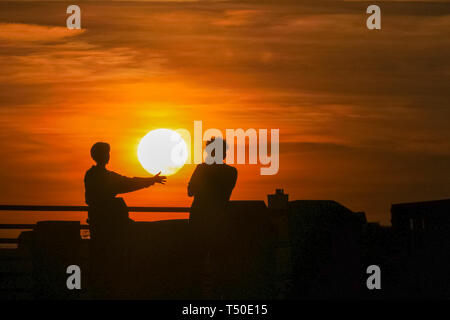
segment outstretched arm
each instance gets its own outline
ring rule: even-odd
[[[116,173],[112,173],[111,177],[111,183],[112,193],[117,194],[130,192],[139,190],[150,186],[156,183],[164,184],[166,181],[166,176],[160,176],[160,173],[159,173],[153,177],[146,178],[136,177],[131,178],[120,175]]]
[[[140,183],[144,184],[144,185],[148,184],[148,186],[152,185],[156,183],[165,184],[167,178],[165,177],[167,176],[160,176],[161,172],[160,172],[154,176],[149,178],[145,177],[146,178],[137,177],[131,178]]]

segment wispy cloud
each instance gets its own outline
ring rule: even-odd
[[[0,41],[5,41],[20,42],[24,41],[29,42],[45,42],[59,40],[70,37],[73,37],[81,34],[86,31],[83,29],[78,30],[78,29],[69,30],[69,29],[65,27],[55,26],[46,26],[30,24],[16,23],[0,23]]]

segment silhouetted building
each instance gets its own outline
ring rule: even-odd
[[[450,199],[443,200],[409,203],[393,204],[391,208],[391,222],[394,231],[401,236],[406,243],[407,248],[409,252],[414,252],[419,251],[433,244],[439,247],[450,245],[450,238],[449,234],[450,226]]]
[[[365,273],[368,266],[372,265],[376,265],[380,268],[382,275],[382,290],[370,290],[364,289],[362,298],[382,298],[405,297],[407,292],[404,288],[405,262],[405,253],[399,245],[398,239],[391,226],[384,226],[377,223],[371,222],[366,224],[363,229],[362,244],[361,252],[362,270]]]
[[[289,223],[292,252],[293,278],[292,298],[334,298],[355,297],[359,296],[363,282],[363,273],[360,256],[361,234],[365,219],[335,201],[319,200],[299,200],[289,202]]]
[[[391,216],[392,228],[398,238],[398,246],[408,255],[405,259],[408,269],[408,277],[405,281],[412,292],[421,297],[450,297],[450,277],[448,271],[450,267],[450,199],[442,200],[397,204],[393,204],[391,208]]]
[[[275,262],[274,241],[275,235],[270,213],[265,205],[264,201],[230,201],[226,237],[226,241],[223,264],[225,268],[225,294],[224,298],[233,299],[268,299],[274,297],[274,278]]]
[[[131,246],[126,259],[129,263],[129,270],[118,279],[116,297],[146,299],[195,299],[196,288],[219,288],[220,295],[213,298],[244,299],[359,298],[450,298],[450,235],[450,200],[397,204],[392,205],[392,227],[367,222],[364,212],[354,212],[334,201],[307,200],[289,201],[283,190],[279,189],[268,197],[269,208],[263,201],[230,201],[222,223],[216,262],[207,264],[207,270],[199,270],[195,253],[196,248],[187,219],[152,222],[136,222],[129,236]],[[38,222],[34,230],[21,233],[18,251],[28,254],[29,258],[32,298],[108,298],[108,295],[97,294],[91,280],[101,277],[104,270],[98,275],[90,272],[89,240],[80,239],[80,222],[56,221]],[[66,267],[73,264],[79,265],[83,271],[82,290],[66,290]],[[382,290],[367,290],[367,268],[370,264],[379,266],[382,273]],[[196,281],[198,272],[206,281]]]
[[[448,233],[450,223],[450,199],[443,200],[420,202],[393,204],[391,208],[391,220],[392,226],[396,231],[403,232],[407,232],[419,235],[427,231]]]
[[[289,195],[284,193],[284,189],[276,189],[275,194],[270,194],[266,197],[268,197],[268,208],[271,210],[286,210],[288,209],[289,201]]]
[[[66,284],[67,275],[66,270],[69,265],[77,265],[81,266],[80,251],[81,238],[80,235],[80,225],[79,221],[39,221],[33,231],[31,247],[33,266],[33,289],[35,297],[42,299],[56,299],[75,298],[80,292],[76,290],[68,290]]]
[[[289,293],[290,287],[292,280],[292,264],[290,234],[288,219],[289,205],[289,195],[284,193],[284,189],[276,189],[274,194],[268,194],[268,209],[272,223],[274,227],[275,267],[275,276],[276,280],[274,284],[277,298],[285,298]]]
[[[287,242],[289,242],[289,229],[288,222],[289,198],[288,194],[285,194],[283,189],[276,189],[275,194],[268,194],[268,207],[273,224],[275,229],[278,246],[281,243],[286,243],[282,246],[288,246]]]

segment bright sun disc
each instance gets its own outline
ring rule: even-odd
[[[161,175],[171,175],[177,172],[185,163],[187,159],[187,147],[186,143],[180,135],[176,131],[167,129],[157,129],[151,131],[142,138],[139,144],[137,153],[140,164],[150,173],[155,174],[161,171]]]

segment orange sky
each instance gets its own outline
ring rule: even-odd
[[[186,2],[78,2],[82,11],[82,31],[65,29],[66,8],[71,2],[0,2],[0,178],[0,204],[83,204],[83,174],[92,164],[89,154],[90,145],[98,140],[110,142],[112,149],[110,169],[129,176],[143,176],[147,174],[137,161],[136,152],[138,142],[148,131],[158,128],[193,129],[193,120],[202,120],[204,128],[276,128],[280,129],[280,170],[276,176],[259,176],[259,165],[240,165],[238,181],[232,199],[263,199],[277,187],[283,187],[292,199],[333,199],[356,211],[365,211],[370,221],[389,223],[389,207],[394,202],[428,200],[450,197],[449,99],[450,3],[395,3],[379,2],[382,10],[382,31],[369,31],[365,26],[365,2],[285,1],[275,3],[262,1]],[[186,185],[195,165],[187,165],[179,173],[170,177],[166,186],[157,186],[125,196],[128,205],[188,206],[191,201],[186,194]],[[11,221],[19,216],[0,214],[0,221]]]

